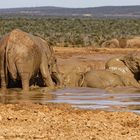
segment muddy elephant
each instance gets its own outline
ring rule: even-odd
[[[121,78],[121,77],[118,76],[118,75],[106,70],[92,70],[88,72],[83,75],[82,80],[81,78],[78,82],[80,86],[81,85],[83,87],[99,88],[115,87],[118,86],[124,86],[124,84]]]
[[[140,37],[135,37],[128,39],[126,45],[127,48],[140,48]]]
[[[75,69],[73,69],[68,75],[67,74],[65,78],[64,79],[64,85],[67,87],[83,87],[100,88],[114,87],[119,86],[124,86],[124,84],[122,80],[118,75],[106,70],[92,70],[85,72],[79,72]]]
[[[112,58],[106,62],[105,67],[108,70],[120,76],[122,79],[126,87],[127,86],[131,86],[140,88],[139,79],[140,81],[140,57],[139,57],[140,55],[136,54],[128,54],[130,55],[123,56]]]
[[[119,48],[120,46],[118,39],[110,39],[112,40],[108,40],[102,43],[101,46],[101,47],[108,48]]]
[[[39,37],[29,34],[18,29],[15,29],[9,33],[4,36],[0,42],[0,72],[1,84],[1,88],[5,88],[8,86],[9,78],[13,80],[14,81],[21,80],[22,88],[27,91],[29,90],[29,87],[31,79],[34,79],[37,75],[41,77],[46,86],[54,87],[54,83],[58,84],[62,83],[61,82],[57,66],[56,57],[55,59],[54,53],[52,48],[48,46],[47,42]]]
[[[114,39],[108,40],[102,43],[101,47],[112,48],[123,48],[127,47],[127,39],[123,38],[118,38],[120,39]]]

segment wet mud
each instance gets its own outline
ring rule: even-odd
[[[49,100],[51,100],[55,98],[55,95],[48,93],[52,90],[45,88],[41,88],[31,89],[31,90],[27,92],[23,92],[21,89],[17,88],[14,89],[10,88],[12,89],[8,89],[5,91],[0,91],[1,95],[0,93],[0,103],[5,104],[12,104],[25,103],[29,103],[44,104]]]
[[[41,88],[33,89],[27,93],[23,93],[21,89],[8,89],[6,93],[0,94],[0,103],[5,104],[13,104],[26,103],[30,103],[46,105],[49,103],[59,103],[59,104],[63,103],[72,105],[73,108],[79,108],[89,110],[101,110],[105,111],[122,112],[132,112],[136,113],[140,115],[140,90],[135,88],[125,87],[126,88],[122,87],[123,88],[110,88],[103,90],[104,89],[88,88],[70,88],[58,89],[53,91],[49,90],[46,90],[46,88]]]
[[[128,140],[126,139],[139,140],[140,138],[140,90],[135,88],[127,87],[119,87],[115,88],[108,88],[104,90],[99,89],[83,88],[67,88],[52,90],[45,88],[33,88],[29,93],[24,93],[19,89],[8,89],[6,92],[0,91],[0,139],[5,140],[25,140],[29,139],[31,140],[35,139],[42,140],[76,140],[74,139],[81,140]],[[121,55],[132,52],[138,50],[127,49],[129,50],[99,50],[89,49],[63,48],[56,48],[55,52],[57,56],[60,69],[61,70],[62,65],[66,70],[70,64],[65,62],[77,62],[85,65],[89,65],[96,69],[102,69],[106,60],[111,57]]]
[[[128,87],[126,88],[122,87],[122,88],[109,88],[105,90],[90,88],[69,88],[58,90],[55,93],[54,91],[54,95],[56,95],[56,98],[53,98],[55,99],[47,102],[60,103],[65,103],[70,104],[74,107],[83,109],[96,110],[112,111],[117,112],[115,111],[124,112],[134,112],[140,114],[140,90],[133,88]]]

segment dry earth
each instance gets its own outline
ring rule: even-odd
[[[7,139],[11,140],[18,139],[28,139],[61,140],[140,140],[140,116],[132,113],[111,113],[100,111],[86,111],[72,108],[68,105],[49,105],[21,104],[15,105],[0,105],[0,139]]]
[[[15,105],[9,104],[5,105],[0,103],[0,140],[6,139],[13,140],[20,140],[24,139],[28,140],[32,139],[43,140],[140,140],[140,116],[136,114],[132,113],[122,112],[111,112],[97,111],[74,109],[70,105],[60,104],[55,104],[41,105],[35,104],[24,103],[20,104],[13,104]],[[74,48],[55,48],[55,52],[58,58],[59,66],[64,66],[66,67],[70,64],[67,62],[80,62],[81,64],[85,64],[93,66],[95,68],[103,68],[106,60],[114,56],[123,55],[130,52],[139,51],[135,49],[112,49],[114,50],[108,49],[94,49],[88,48],[84,49]]]

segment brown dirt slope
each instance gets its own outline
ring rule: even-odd
[[[129,140],[127,139],[136,140],[140,140],[140,116],[133,113],[122,113],[116,112],[112,113],[101,111],[86,111],[72,108],[68,105],[51,104],[47,105],[24,104],[12,105],[4,105],[0,104],[0,139],[7,139],[11,140],[18,139],[25,139],[58,140],[67,140],[65,139],[74,140]]]

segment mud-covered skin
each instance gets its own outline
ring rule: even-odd
[[[112,58],[107,61],[105,65],[105,68],[110,71],[120,76],[123,81],[126,87],[127,86],[131,86],[140,88],[139,79],[140,63],[140,58],[134,54],[130,54],[132,55],[128,55],[119,57]]]
[[[84,83],[81,83],[81,86],[96,88],[102,88],[113,87],[120,86],[124,86],[124,84],[121,78],[117,75],[109,71],[105,70],[94,70],[90,71],[84,74],[83,81],[80,81]]]
[[[83,86],[97,88],[102,88],[120,86],[130,86],[138,88],[140,88],[140,85],[137,78],[138,78],[139,74],[139,68],[138,64],[139,60],[139,57],[135,55],[127,55],[125,56],[117,57],[109,59],[106,64],[105,66],[106,70],[103,70],[101,71],[97,69],[97,70],[94,69],[85,65],[78,65],[80,64],[75,62],[77,61],[73,61],[73,63],[69,63],[69,65],[68,66],[63,68],[62,64],[61,67],[61,71],[63,72],[64,70],[63,78],[64,76],[64,80],[63,82],[64,86],[69,87],[79,87]],[[125,63],[129,63],[130,64],[125,64]],[[130,65],[129,67],[126,65]]]
[[[120,47],[119,40],[117,39],[113,39],[106,41],[101,44],[101,47],[107,48],[105,47],[110,48],[119,48]]]
[[[134,37],[129,39],[128,39],[126,43],[126,47],[129,48],[140,48],[140,37]]]
[[[101,47],[108,48],[140,48],[140,37],[138,36],[131,38],[124,38],[116,39],[116,38],[109,40],[106,41],[101,44]]]
[[[3,38],[0,42],[0,60],[1,82],[1,86],[2,88],[6,88],[8,84],[8,73],[13,80],[21,79],[22,85],[23,90],[29,90],[29,83],[30,79],[37,75],[40,72],[44,82],[46,86],[53,87],[54,85],[51,75],[58,72],[56,68],[57,68],[56,59],[54,56],[53,50],[48,45],[44,40],[39,37],[29,34],[18,29],[16,29],[4,36]],[[60,74],[55,74],[58,75]]]

